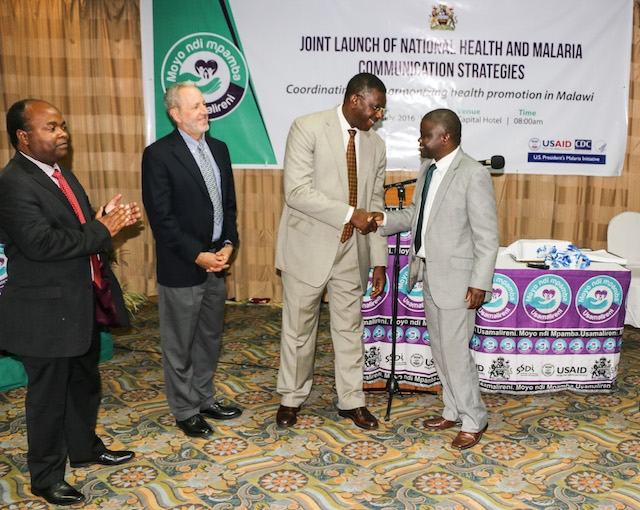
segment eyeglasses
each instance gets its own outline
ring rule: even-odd
[[[377,106],[365,101],[365,102],[376,114],[380,113],[383,117],[387,109],[384,107]],[[359,94],[356,94],[356,96],[364,100],[365,100],[365,97]]]

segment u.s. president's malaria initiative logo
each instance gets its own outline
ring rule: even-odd
[[[232,42],[216,34],[210,33],[195,33],[180,39],[167,53],[163,61],[161,73],[163,91],[178,82],[191,81],[195,83],[202,93],[207,104],[210,120],[219,119],[231,113],[242,101],[246,93],[248,80],[248,72],[246,63],[242,54]]]

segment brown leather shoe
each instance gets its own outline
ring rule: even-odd
[[[376,418],[370,413],[366,407],[362,407],[349,410],[339,410],[339,414],[341,417],[350,418],[358,427],[369,430],[378,428],[378,423]]]
[[[297,421],[297,414],[300,410],[302,406],[295,407],[291,407],[280,405],[276,415],[276,422],[279,427],[290,427],[294,425]]]
[[[424,420],[424,425],[426,429],[433,430],[442,430],[450,428],[460,424],[460,422],[450,421],[442,417],[435,417],[437,418],[432,418]]]
[[[488,424],[480,431],[475,433],[469,432],[460,431],[452,443],[452,447],[457,449],[462,450],[470,448],[474,446],[479,442],[483,435],[483,433],[488,429]]]

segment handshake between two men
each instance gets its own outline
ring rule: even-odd
[[[369,212],[364,209],[355,209],[351,218],[350,222],[359,233],[365,235],[377,231],[377,229],[382,223],[384,219],[384,214],[381,212]]]

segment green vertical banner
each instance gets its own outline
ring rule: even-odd
[[[233,165],[276,165],[276,158],[258,102],[230,8],[227,0],[191,0],[185,3],[174,0],[153,0],[154,78],[155,94],[156,137],[160,138],[174,129],[164,108],[163,99],[166,89],[176,82],[193,81],[201,91],[205,99],[209,113],[211,135],[227,142]]]

